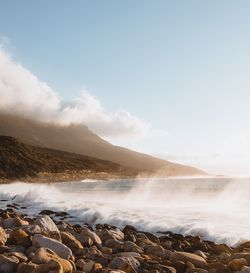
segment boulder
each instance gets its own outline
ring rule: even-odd
[[[189,269],[185,272],[188,273],[208,273],[210,272],[204,269],[198,268],[192,268],[194,269]]]
[[[30,224],[26,221],[17,216],[17,217],[5,219],[4,218],[1,222],[1,226],[5,229],[9,228],[10,229],[11,229],[23,226],[24,225],[28,225]]]
[[[71,233],[67,232],[63,232],[65,231],[61,232],[61,238],[63,243],[67,246],[74,252],[76,252],[78,250],[83,248],[83,247],[80,241],[75,238]]]
[[[19,261],[20,262],[26,262],[28,259],[26,255],[24,253],[20,252],[10,252],[11,256],[12,256],[16,257]]]
[[[104,229],[98,230],[97,233],[100,238],[101,238],[102,242],[104,242],[111,239],[122,240],[124,240],[124,235],[122,231],[117,228],[117,229],[110,230]]]
[[[185,262],[181,261],[175,261],[171,263],[174,268],[175,268],[178,273],[185,273],[186,269],[186,265]]]
[[[231,271],[226,265],[219,262],[214,262],[216,263],[211,263],[207,264],[206,269],[210,271],[209,272],[213,269],[217,271],[215,272],[222,273],[231,273]]]
[[[8,237],[5,231],[1,226],[0,229],[0,246],[4,246],[8,238]]]
[[[22,227],[22,231],[23,230],[28,233],[28,234],[33,236],[33,235],[37,234],[41,234],[42,232],[42,230],[40,226],[36,225],[28,225],[30,226],[26,226]]]
[[[138,246],[143,247],[147,246],[148,245],[157,245],[151,241],[144,233],[138,233],[137,235],[136,242]]]
[[[72,253],[71,249],[62,243],[54,239],[41,235],[35,235],[32,242],[33,246],[39,248],[48,248],[55,252],[57,255],[64,259],[72,259],[73,256]]]
[[[212,246],[211,246],[215,253],[217,254],[226,253],[230,253],[232,252],[231,248],[224,244],[214,244],[216,243],[212,244]]]
[[[243,266],[241,270],[241,273],[250,273],[250,267],[246,266]]]
[[[36,219],[35,224],[39,226],[41,229],[42,234],[43,234],[51,238],[53,238],[59,240],[61,239],[59,230],[53,221],[48,215],[43,215],[45,216],[40,216]]]
[[[88,236],[81,234],[76,234],[77,241],[78,240],[79,240],[81,244],[85,247],[89,247],[93,245],[93,240]]]
[[[168,273],[176,273],[177,272],[175,268],[170,266],[164,266],[163,268],[162,266],[161,272]]]
[[[206,260],[207,258],[206,254],[202,251],[201,250],[197,250],[193,253],[202,257]]]
[[[165,251],[163,247],[159,245],[148,245],[143,249],[145,249],[145,253],[148,254],[164,259],[165,255]]]
[[[85,227],[84,226],[81,230],[81,235],[89,237],[93,242],[96,246],[101,247],[102,243],[102,242],[99,236],[94,232]]]
[[[141,258],[142,257],[139,253],[133,252],[119,252],[121,253],[117,253],[116,256],[124,257],[128,257]]]
[[[29,234],[28,234],[23,230],[19,228],[12,231],[9,236],[9,239],[13,244],[20,245],[27,247],[31,245],[31,240]]]
[[[105,270],[105,273],[127,273],[125,271],[119,270]]]
[[[0,254],[0,272],[3,273],[14,273],[16,272],[19,260],[17,258],[13,257],[7,257],[3,255]]]
[[[235,253],[231,255],[230,260],[230,261],[235,259],[239,259],[243,258],[246,259],[247,262],[250,267],[250,253]]]
[[[80,259],[76,261],[76,268],[79,270],[81,270],[85,272],[86,273],[92,272],[90,271],[94,268],[95,262],[93,261],[85,261],[82,259]]]
[[[138,246],[133,242],[129,241],[125,241],[124,244],[124,246],[123,247],[125,252],[135,252],[141,254],[144,252],[142,248]]]
[[[203,268],[207,264],[205,259],[204,258],[192,253],[184,252],[175,252],[171,254],[170,261],[182,261],[187,262],[187,261],[191,262],[194,266]]]
[[[73,268],[71,264],[68,260],[60,258],[56,253],[49,249],[43,248],[39,248],[35,253],[32,259],[32,262],[38,264],[44,264],[48,263],[53,260],[53,261],[57,261],[60,265],[63,271],[63,273],[72,273]]]
[[[27,263],[21,262],[23,263],[19,263],[18,266],[18,268],[17,273],[32,273],[33,271],[37,266],[37,265],[31,262]]]
[[[121,241],[114,239],[110,239],[105,242],[105,246],[112,249],[113,252],[121,251],[123,248],[124,243]]]
[[[121,270],[126,272],[127,273],[136,273],[140,265],[139,261],[136,259],[132,257],[116,257],[110,262],[109,267],[109,268]]]
[[[113,252],[112,249],[104,246],[100,248],[101,252],[105,254],[110,254],[110,256]]]
[[[63,269],[61,265],[58,261],[52,260],[51,260],[46,264],[42,264],[37,266],[32,272],[33,273],[64,273]]]
[[[237,258],[239,259],[234,259],[229,262],[228,267],[233,271],[239,271],[241,270],[243,266],[247,266],[248,264],[247,260],[244,258]]]

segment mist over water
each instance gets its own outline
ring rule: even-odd
[[[0,185],[0,199],[9,200],[0,202],[2,208],[12,201],[28,207],[22,210],[25,213],[38,213],[45,208],[57,211],[66,211],[73,216],[69,221],[83,224],[88,223],[92,224],[101,223],[113,224],[122,228],[127,224],[131,224],[139,229],[152,232],[163,231],[171,231],[184,234],[200,235],[209,240],[234,245],[241,241],[250,240],[250,220],[249,216],[250,198],[250,178],[230,178],[160,179],[156,178],[148,180],[140,180],[92,181],[87,180],[80,182],[49,184],[39,184],[17,183],[5,185]]]

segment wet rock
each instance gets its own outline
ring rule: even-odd
[[[8,246],[1,246],[0,249],[0,254],[4,254],[2,253],[7,252],[10,250],[10,247]]]
[[[217,262],[213,263],[207,264],[206,269],[209,270],[210,273],[211,269],[215,269],[217,271],[215,272],[222,273],[230,273],[231,271],[227,266],[221,263]]]
[[[19,217],[14,217],[16,218],[11,218],[2,220],[1,222],[1,226],[5,229],[9,228],[10,229],[17,228],[15,227],[20,227],[24,225],[29,225],[29,223],[28,222],[24,220]]]
[[[35,235],[32,242],[33,246],[39,248],[48,248],[55,252],[59,256],[64,259],[72,259],[72,250],[62,243],[54,239],[46,237],[42,235]]]
[[[181,261],[174,261],[173,263],[172,261],[172,266],[176,269],[177,273],[185,273],[186,269],[186,265],[185,262]]]
[[[250,253],[235,253],[230,256],[230,260],[239,259],[243,258],[246,259],[247,262],[250,267]]]
[[[215,244],[215,243],[211,246],[213,250],[216,254],[227,253],[232,253],[232,249],[226,245],[224,244]]]
[[[123,248],[124,243],[121,241],[114,239],[110,239],[105,242],[105,246],[112,249],[113,253],[114,251],[117,252],[118,252],[122,250]]]
[[[125,241],[124,244],[124,251],[129,252],[135,252],[141,254],[144,252],[142,248],[138,246],[134,243],[130,241]]]
[[[218,261],[219,261],[224,264],[228,264],[229,261],[231,256],[229,253],[220,253],[222,254],[218,255],[218,259],[217,257]]]
[[[13,257],[7,257],[3,255],[0,254],[0,272],[3,273],[14,273],[16,272],[19,260],[17,258]]]
[[[43,210],[38,214],[45,215],[51,215],[55,214],[55,212],[51,210]]]
[[[100,248],[101,252],[105,254],[112,254],[113,252],[112,248],[106,247],[104,246]]]
[[[165,251],[162,246],[158,245],[149,245],[144,248],[145,249],[145,253],[148,254],[155,256],[156,256],[163,259],[165,256]]]
[[[103,267],[106,267],[108,265],[109,261],[108,257],[106,257],[108,256],[101,253],[94,254],[88,253],[86,256],[86,257],[88,260],[92,260],[96,262],[96,263],[100,263]]]
[[[193,269],[189,269],[185,272],[188,273],[209,273],[207,270],[199,268],[195,268]]]
[[[62,268],[62,272],[67,273],[71,273],[73,269],[72,264],[68,260],[60,258],[55,252],[49,249],[43,248],[39,248],[35,253],[35,254],[32,259],[32,262],[38,264],[43,264],[48,263],[51,261],[55,261],[59,263],[61,268]]]
[[[10,252],[11,256],[16,257],[19,261],[20,262],[26,262],[28,259],[26,255],[24,253],[20,252]]]
[[[81,270],[85,272],[86,273],[92,272],[91,271],[93,268],[95,264],[95,262],[93,261],[85,261],[82,259],[80,259],[76,261],[76,268],[79,270]]]
[[[107,269],[103,271],[106,273],[127,273],[125,271],[119,270],[118,270]]]
[[[137,233],[137,231],[135,227],[131,225],[126,225],[123,229],[122,231],[124,234]]]
[[[241,270],[241,273],[250,273],[250,267],[246,266],[243,266]]]
[[[111,239],[120,240],[124,240],[124,235],[122,231],[118,229],[109,230],[105,229],[104,229],[97,231],[97,233],[98,235],[102,241],[103,242],[104,242]]]
[[[243,266],[247,266],[248,264],[247,260],[244,258],[240,258],[238,259],[234,259],[229,262],[228,267],[233,271],[239,271],[241,270]]]
[[[33,271],[37,266],[37,265],[31,262],[27,263],[20,263],[18,264],[18,268],[17,273],[32,273]]]
[[[192,253],[182,252],[173,252],[170,258],[171,261],[182,261],[186,262],[188,261],[195,265],[195,266],[199,267],[203,267],[207,264],[205,259],[197,255]]]
[[[34,236],[32,235],[38,234],[42,234],[42,230],[40,226],[36,225],[30,225],[28,226],[22,227],[22,231],[23,230],[28,233],[28,234]]]
[[[85,227],[84,226],[81,230],[81,235],[89,237],[93,242],[96,246],[101,247],[102,243],[102,242],[100,238],[96,233]]]
[[[117,269],[122,270],[128,273],[136,273],[140,265],[139,261],[136,259],[132,257],[116,257],[110,262],[109,267],[113,269]]]
[[[19,245],[26,246],[24,247],[29,247],[31,245],[31,241],[30,237],[24,230],[20,229],[16,229],[11,232],[9,236],[9,241],[14,244]]]
[[[6,242],[8,237],[5,231],[1,226],[0,229],[0,246],[4,246]]]
[[[42,264],[37,266],[32,272],[33,273],[47,273],[51,272],[56,273],[66,273],[63,270],[62,266],[61,265],[58,261],[52,260],[50,261],[46,264]]]
[[[61,238],[63,243],[71,249],[74,253],[78,250],[83,248],[83,247],[80,241],[75,238],[71,233],[67,232],[61,232]]]
[[[121,253],[117,253],[116,256],[125,257],[132,257],[137,258],[137,259],[142,257],[139,253],[131,252],[119,252]]]
[[[166,273],[176,273],[176,269],[174,267],[168,266],[163,266],[160,271]]]
[[[55,215],[57,217],[64,217],[68,216],[68,213],[64,211],[59,211],[61,212],[56,212]]]
[[[79,240],[81,244],[85,247],[89,247],[93,245],[94,242],[93,241],[89,236],[81,234],[77,234],[76,236],[77,240]]]
[[[61,239],[59,230],[53,221],[48,215],[43,215],[45,216],[41,216],[36,219],[35,224],[39,226],[41,229],[42,234],[47,236],[51,238],[53,238],[59,240]]]
[[[159,238],[155,235],[148,232],[142,231],[138,232],[141,233],[145,234],[150,241],[156,244],[160,244],[160,242]]]
[[[206,260],[207,259],[207,255],[202,251],[200,250],[198,250],[193,253],[202,257]]]
[[[138,233],[137,236],[136,241],[137,245],[144,248],[145,246],[150,245],[156,245],[150,240],[149,240],[147,236],[143,233]]]

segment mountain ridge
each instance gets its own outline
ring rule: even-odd
[[[126,168],[113,162],[97,159],[92,157],[45,148],[37,147],[31,145],[25,144],[16,138],[8,136],[4,136],[0,135],[0,181],[3,181],[19,179],[29,181],[34,178],[39,182],[41,178],[49,181],[57,179],[60,181],[65,181],[77,178],[79,179],[92,178],[98,178],[127,177],[135,177],[138,173],[138,171]]]
[[[80,154],[104,160],[108,160],[128,168],[133,168],[143,172],[149,172],[151,173],[161,171],[165,172],[166,176],[204,175],[204,172],[195,168],[159,159],[149,155],[132,151],[132,150],[118,146],[114,146],[89,130],[86,126],[73,124],[65,126],[51,123],[46,123],[35,121],[29,118],[24,118],[19,116],[2,113],[0,113],[0,135],[3,135],[15,137],[26,144],[34,146],[64,151],[67,152]]]

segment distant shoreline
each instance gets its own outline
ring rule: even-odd
[[[158,179],[162,180],[169,179],[198,179],[211,178],[222,179],[227,177],[205,176],[194,175],[192,176],[159,176],[152,174],[142,173],[138,174],[134,174],[122,175],[118,173],[114,173],[98,172],[94,173],[87,171],[72,171],[57,173],[40,173],[36,176],[28,177],[19,177],[6,179],[0,177],[0,184],[6,184],[15,182],[19,181],[29,183],[55,183],[81,181],[86,179],[97,180],[105,180],[109,181],[111,180],[134,179],[139,179],[137,180],[144,179]]]

